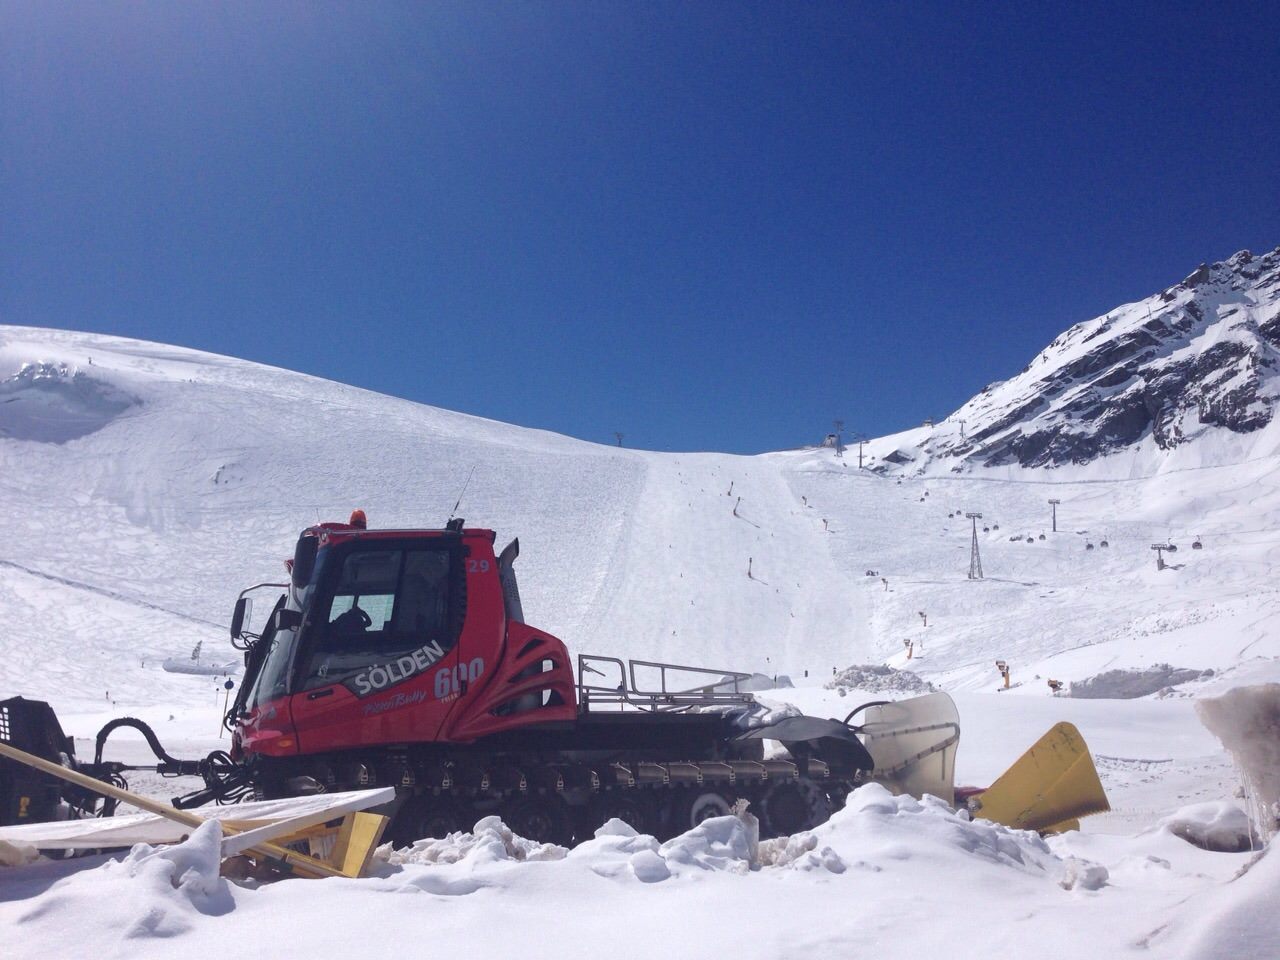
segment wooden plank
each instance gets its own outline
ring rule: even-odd
[[[344,822],[329,860],[347,876],[354,878],[364,873],[389,821],[388,817],[362,812],[356,812],[349,815]]]
[[[205,822],[202,818],[151,799],[119,788],[26,752],[0,741],[0,756],[5,756],[52,776],[102,795],[111,797],[146,811],[193,828],[198,827]],[[344,877],[342,871],[322,861],[284,848],[265,840],[244,852],[286,867],[301,876],[314,877]]]
[[[190,833],[190,827],[148,812],[133,812],[106,818],[90,818],[0,826],[0,839],[28,843],[43,849],[85,849],[130,846],[136,843],[158,844],[179,842]],[[205,807],[198,811],[198,815],[221,821],[224,837],[313,814],[324,818],[314,827],[299,827],[289,838],[294,841],[317,831],[336,833],[336,827],[327,830],[323,825],[357,809],[366,809],[389,798],[390,789],[357,791],[260,801],[248,801],[232,806]]]
[[[367,791],[369,796],[353,797],[333,806],[291,818],[269,822],[263,825],[224,838],[222,842],[222,856],[229,857],[242,853],[259,842],[287,837],[300,833],[307,828],[325,823],[393,800],[395,796],[395,789],[390,787]],[[223,821],[224,831],[232,821]]]

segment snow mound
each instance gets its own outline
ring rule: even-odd
[[[553,844],[545,844],[519,837],[497,816],[489,816],[476,823],[472,832],[455,832],[442,839],[425,839],[417,841],[410,847],[390,852],[388,862],[394,865],[417,864],[450,864],[467,863],[473,865],[511,861],[547,861],[564,859],[569,852],[566,848]]]
[[[1134,699],[1157,693],[1167,693],[1176,685],[1214,676],[1214,671],[1176,668],[1167,663],[1159,663],[1144,669],[1120,669],[1110,670],[1071,684],[1068,696],[1081,699]]]
[[[100,430],[126,410],[141,401],[114,386],[63,363],[25,363],[16,374],[0,381],[0,435],[22,440],[61,444]]]
[[[629,874],[644,883],[655,883],[669,879],[673,874],[660,852],[660,845],[654,837],[642,834],[620,819],[612,818],[595,831],[594,839],[574,849],[570,855],[577,861],[586,863],[592,872],[605,878],[615,878]]]
[[[921,801],[905,795],[896,797],[880,784],[867,784],[852,792],[844,809],[835,813],[828,822],[813,831],[836,850],[857,851],[860,867],[878,870],[897,862],[923,857],[942,862],[978,861],[1023,872],[1057,878],[1064,867],[1041,837],[1033,831],[1017,831],[983,820],[971,820],[967,813],[956,811],[940,799],[927,794]]]
[[[217,820],[208,820],[195,829],[185,842],[169,846],[136,845],[122,860],[104,862],[99,868],[76,871],[52,886],[20,919],[25,923],[47,922],[43,945],[47,956],[82,955],[85,922],[91,917],[95,936],[126,942],[157,938],[166,940],[189,932],[199,925],[200,917],[223,916],[236,908],[231,884],[220,876],[222,828]],[[49,870],[69,869],[61,864],[47,864]]]
[[[1167,830],[1186,841],[1205,850],[1234,853],[1247,851],[1259,845],[1253,833],[1248,816],[1238,807],[1226,800],[1192,805],[1180,809],[1160,822],[1159,827]]]
[[[803,715],[801,710],[789,703],[760,699],[745,709],[726,709],[722,707],[695,707],[689,712],[708,713],[715,712],[726,713],[739,728],[749,730],[779,722],[790,717]]]
[[[934,692],[934,686],[910,671],[899,670],[882,664],[850,665],[826,684],[826,688],[842,691],[853,689],[871,693],[909,693],[913,694]]]
[[[753,840],[744,821],[735,815],[707,819],[689,831],[663,844],[659,851],[664,861],[678,873],[682,867],[697,870],[720,870],[735,873],[747,873],[751,869],[753,857]]]
[[[0,867],[17,867],[36,862],[40,856],[38,849],[34,845],[20,841],[0,841]]]
[[[709,872],[744,875],[761,868],[842,873],[846,867],[840,856],[811,832],[759,842],[757,820],[745,811],[740,815],[709,818],[685,833],[663,843],[614,817],[596,830],[594,838],[570,850],[551,844],[541,844],[518,836],[496,815],[479,821],[471,833],[456,832],[443,839],[427,839],[388,854],[386,860],[393,867],[442,867],[471,872],[498,864],[567,860],[607,879],[633,878],[647,884]],[[472,892],[480,886],[472,885],[462,892]]]
[[[1013,830],[982,820],[973,821],[935,797],[895,796],[878,784],[869,784],[853,792],[846,807],[817,829],[760,842],[756,818],[744,809],[736,815],[710,818],[664,844],[618,819],[607,821],[590,839],[571,850],[518,837],[499,817],[484,818],[471,833],[455,832],[446,838],[423,840],[388,855],[390,865],[411,871],[404,878],[414,885],[426,885],[438,893],[471,893],[485,885],[494,871],[537,861],[564,861],[553,869],[584,869],[602,878],[650,884],[717,873],[743,876],[773,870],[843,874],[852,866],[877,872],[911,861],[963,870],[980,863],[1050,880],[1068,889],[1097,889],[1107,882],[1106,871],[1089,861],[1058,857],[1035,832]],[[424,868],[446,871],[431,881],[411,872]]]
[[[132,877],[140,879],[159,890],[170,889],[194,904],[202,904],[226,894],[226,883],[220,878],[222,833],[220,821],[212,819],[202,822],[183,843],[165,846],[135,845],[119,866]]]

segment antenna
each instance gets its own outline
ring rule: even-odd
[[[475,471],[476,467],[474,463],[470,472],[459,494],[449,518],[449,520],[453,520],[456,515],[460,505],[461,500],[466,490]]]

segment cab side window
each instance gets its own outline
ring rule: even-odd
[[[339,636],[383,630],[392,613],[403,553],[398,551],[352,552],[344,561],[340,578],[335,588],[327,619],[329,627],[328,633]]]

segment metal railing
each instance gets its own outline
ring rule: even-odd
[[[641,660],[623,660],[613,657],[579,654],[578,659],[578,677],[577,690],[580,709],[587,711],[593,709],[620,710],[635,709],[654,712],[687,710],[694,707],[743,705],[754,702],[752,694],[742,689],[742,684],[753,675],[748,673]],[[646,675],[647,684],[642,684],[637,670]],[[602,679],[588,683],[588,675]]]

